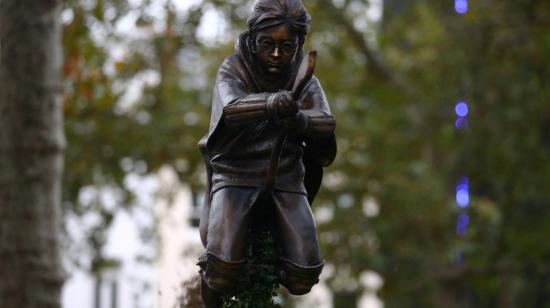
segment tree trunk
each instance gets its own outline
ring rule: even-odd
[[[62,124],[61,87],[60,72],[62,55],[60,18],[61,0],[0,0],[0,308],[60,307],[60,292],[63,281],[59,248],[61,177],[63,164],[64,137]]]

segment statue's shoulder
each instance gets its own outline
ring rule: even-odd
[[[318,78],[314,75],[313,75],[306,85],[306,86],[304,89],[304,91],[318,91],[322,90],[322,87]]]
[[[220,66],[218,73],[218,79],[240,79],[245,78],[246,71],[247,69],[243,59],[241,55],[237,53],[235,53],[225,58],[225,59]]]
[[[318,92],[322,92],[324,90],[323,89],[319,80],[314,74],[306,84],[302,91],[302,96],[309,96]]]
[[[238,53],[234,53],[226,57],[222,63],[221,67],[233,67],[242,65],[242,61],[241,57]]]

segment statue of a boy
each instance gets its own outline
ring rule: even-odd
[[[221,307],[220,294],[233,292],[244,272],[248,229],[257,217],[253,212],[269,212],[270,221],[277,248],[278,263],[277,270],[281,284],[293,294],[300,295],[309,292],[318,279],[324,264],[320,256],[315,224],[310,207],[321,183],[322,168],[331,164],[336,154],[336,144],[334,136],[335,118],[331,115],[328,103],[318,79],[312,77],[297,97],[290,92],[297,78],[298,69],[304,57],[302,47],[310,26],[311,18],[300,0],[258,0],[248,20],[249,30],[241,34],[236,45],[236,52],[225,60],[219,70],[214,89],[210,127],[208,133],[199,144],[205,158],[208,172],[208,191],[200,224],[200,235],[206,251],[199,261],[202,282],[201,293],[207,307]],[[272,149],[282,132],[288,132],[288,139],[283,143],[273,188],[265,190],[266,178],[272,158]]]

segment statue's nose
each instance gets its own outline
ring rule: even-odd
[[[272,52],[271,51],[271,56],[276,58],[280,57],[281,53],[279,47],[280,46],[275,46]]]

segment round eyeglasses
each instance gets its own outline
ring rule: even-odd
[[[290,55],[294,53],[297,47],[297,44],[289,41],[286,41],[282,43],[278,44],[268,40],[265,40],[257,42],[258,47],[262,49],[264,51],[269,53],[273,53],[274,52],[276,48],[286,55]]]

